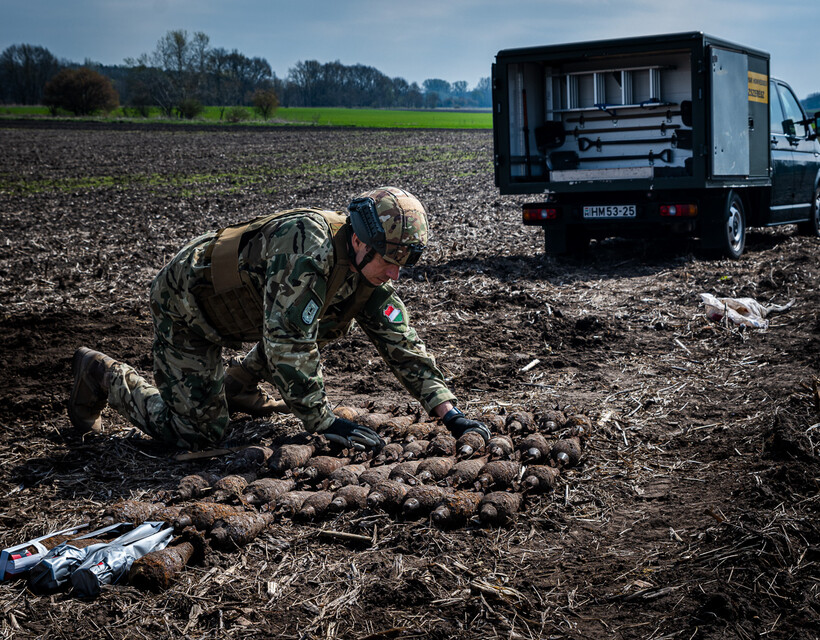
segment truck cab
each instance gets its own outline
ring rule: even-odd
[[[770,77],[768,53],[695,32],[499,51],[493,69],[495,180],[502,194],[528,194],[532,198],[523,205],[523,223],[544,227],[546,253],[573,253],[585,249],[590,239],[611,236],[655,236],[672,233],[699,237],[702,247],[736,259],[743,253],[747,227],[797,223],[801,233],[820,236],[820,144],[817,139],[818,115],[809,120],[788,84]]]

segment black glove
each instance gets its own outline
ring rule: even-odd
[[[488,427],[484,423],[474,420],[466,418],[462,412],[457,408],[453,408],[445,414],[442,420],[445,425],[455,438],[460,438],[465,432],[475,432],[480,434],[484,438],[485,444],[491,437],[491,433]]]
[[[349,448],[353,448],[362,451],[369,449],[373,449],[378,452],[385,444],[381,437],[371,429],[342,418],[337,417],[331,425],[326,430],[321,432],[327,439],[344,447]]]

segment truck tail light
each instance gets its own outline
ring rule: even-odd
[[[664,217],[696,217],[698,213],[698,208],[696,204],[669,204],[667,205],[661,205],[659,209],[660,215]]]
[[[524,206],[523,211],[523,221],[526,223],[535,223],[548,220],[556,220],[558,217],[558,210],[556,207],[536,206]]]

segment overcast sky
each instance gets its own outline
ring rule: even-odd
[[[210,38],[210,45],[267,59],[277,76],[283,79],[298,60],[369,65],[392,77],[420,83],[429,78],[466,81],[471,88],[490,73],[490,67],[499,49],[628,36],[700,31],[772,53],[771,73],[789,82],[801,98],[820,90],[820,47],[816,46],[820,27],[820,0],[513,0],[503,1],[477,0],[199,0],[0,0],[0,51],[13,44],[43,45],[59,58],[81,63],[87,59],[106,64],[122,64],[124,59],[153,51],[158,40],[169,30],[204,31]]]

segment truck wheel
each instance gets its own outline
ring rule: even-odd
[[[588,232],[582,227],[576,227],[568,226],[566,232],[566,249],[568,255],[583,255],[589,250],[590,237]]]
[[[723,218],[723,223],[720,240],[720,253],[724,256],[733,259],[738,259],[742,254],[745,248],[746,230],[744,207],[740,198],[734,191],[730,191],[727,197]]]
[[[801,235],[805,235],[815,237],[820,237],[820,185],[815,190],[811,216],[809,220],[805,222],[798,223],[798,231]]]

